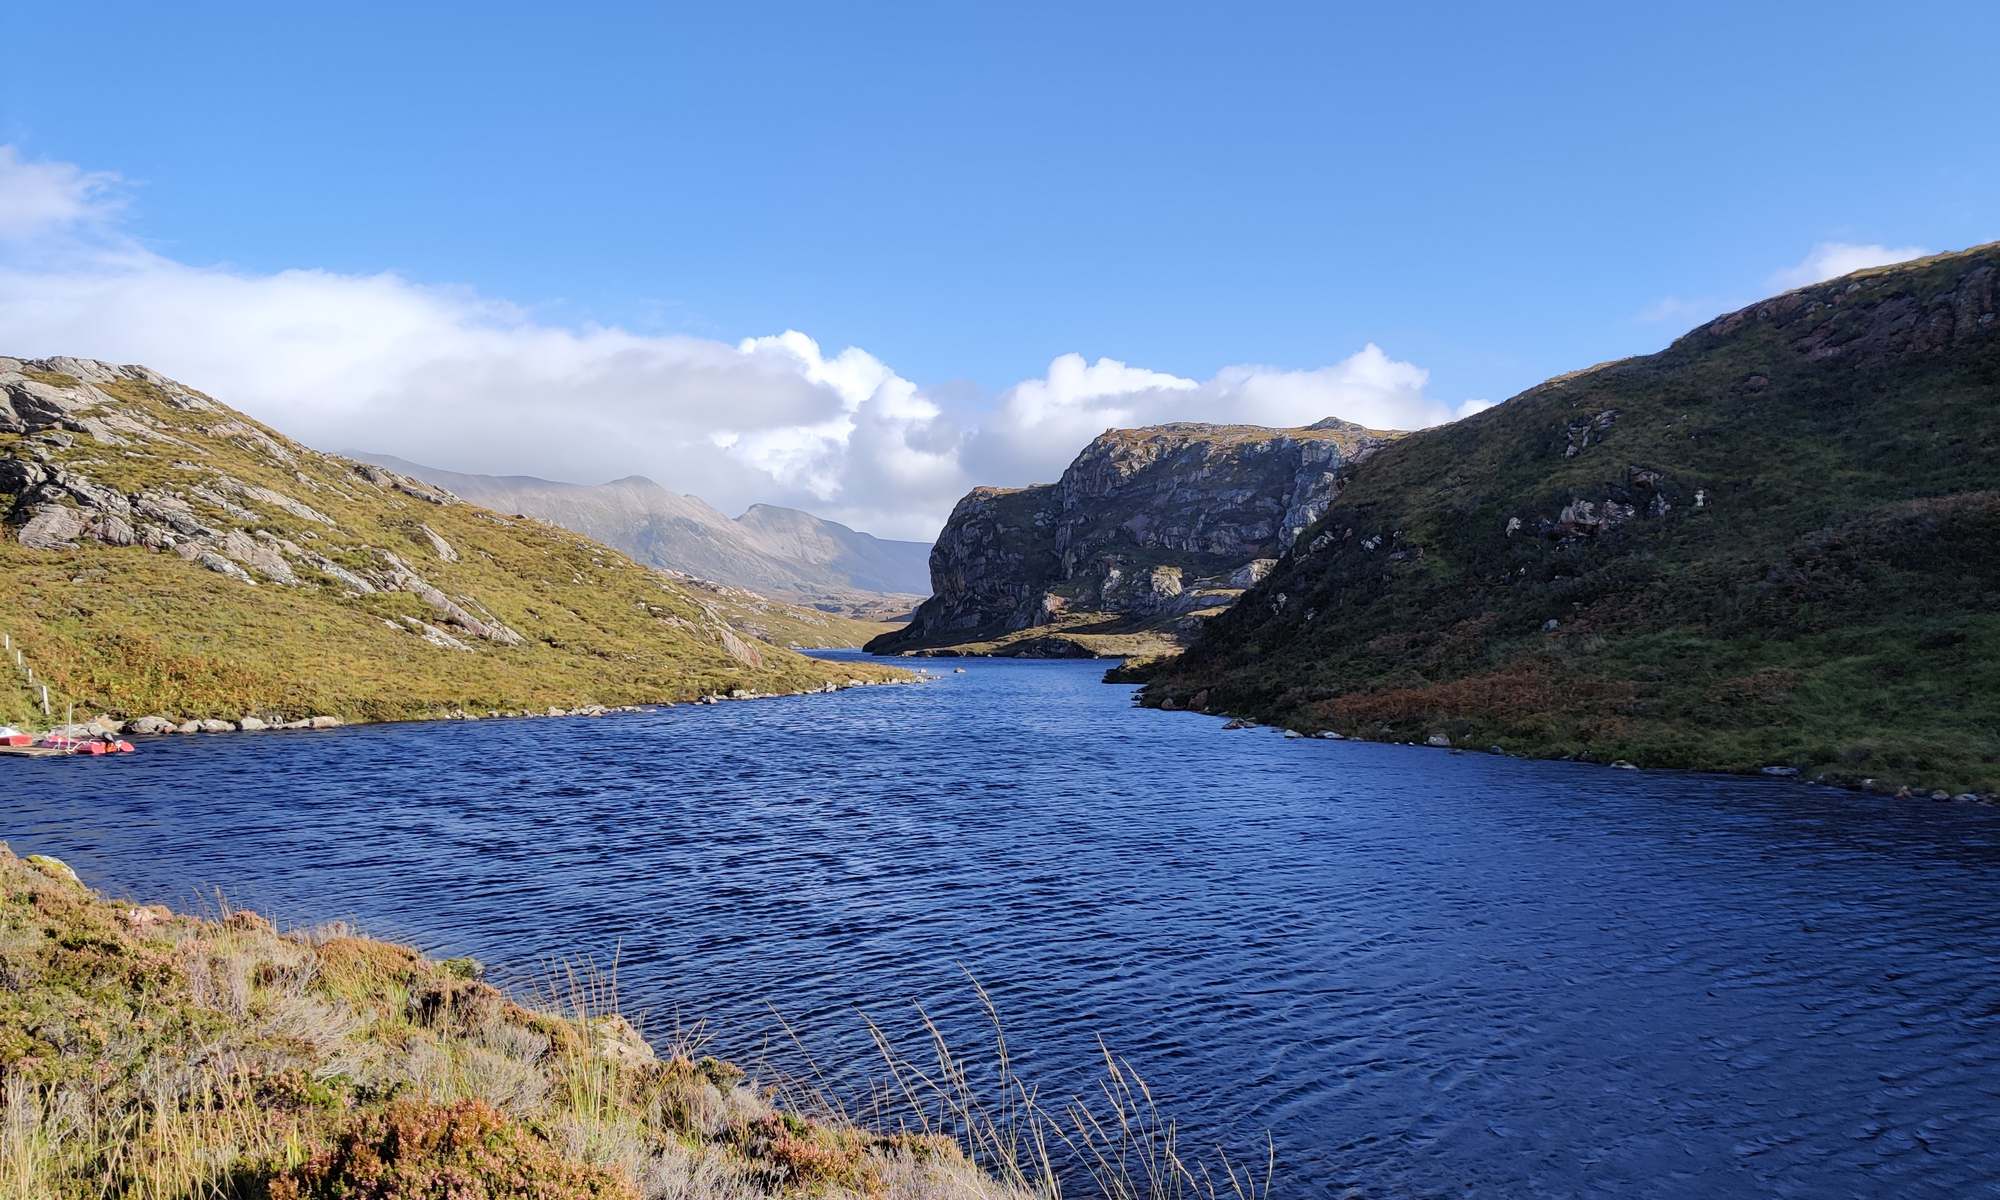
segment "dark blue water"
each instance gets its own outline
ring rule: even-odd
[[[1281,1196],[2000,1196],[2000,810],[1880,800],[1774,782],[1646,773],[1230,731],[1213,719],[1139,710],[1090,663],[973,661],[931,684],[587,720],[493,722],[156,740],[125,761],[9,761],[0,775],[0,833],[19,850],[57,853],[111,892],[184,903],[203,887],[297,923],[344,917],[443,954],[475,953],[519,981],[546,959],[618,953],[623,1000],[659,1028],[703,1016],[720,1053],[778,1062],[790,1054],[771,1006],[804,1035],[824,1067],[869,1059],[855,1008],[897,1022],[919,1000],[968,1038],[977,1024],[963,969],[990,986],[1027,1073],[1061,1087],[1092,1063],[1097,1034],[1147,1074],[1197,1144],[1277,1142]]]

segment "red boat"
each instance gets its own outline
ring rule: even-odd
[[[52,733],[42,738],[37,745],[44,748],[64,753],[96,756],[134,752],[135,748],[129,741],[107,737],[81,739],[59,733]]]

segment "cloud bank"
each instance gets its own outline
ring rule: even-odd
[[[862,348],[829,351],[798,330],[729,343],[700,337],[638,334],[614,327],[552,325],[503,300],[386,273],[359,275],[304,269],[259,273],[177,261],[149,250],[123,230],[118,178],[65,163],[31,161],[0,145],[0,353],[31,356],[67,354],[149,364],[318,447],[371,449],[455,469],[596,481],[639,472],[733,512],[756,501],[795,505],[884,536],[931,538],[956,499],[975,483],[1015,485],[1054,479],[1088,439],[1107,428],[1185,419],[1295,426],[1334,416],[1385,429],[1427,427],[1485,406],[1479,401],[1453,406],[1427,395],[1428,372],[1369,343],[1335,364],[1307,371],[1240,364],[1198,381],[1110,359],[1061,354],[1042,374],[975,403],[945,404]]]
[[[1865,268],[1888,265],[1926,256],[1934,252],[1917,246],[1892,247],[1876,244],[1857,244],[1826,242],[1818,244],[1798,263],[1773,273],[1768,282],[1775,288],[1787,290],[1826,281]]]
[[[1801,261],[1770,273],[1764,281],[1767,291],[1786,291],[1818,283],[1870,267],[1888,265],[1926,256],[1935,252],[1918,246],[1893,247],[1877,244],[1826,242],[1816,244]],[[1635,318],[1642,323],[1666,323],[1689,328],[1723,313],[1729,312],[1754,302],[1759,296],[1744,295],[1694,298],[1670,295],[1660,298],[1640,310]]]

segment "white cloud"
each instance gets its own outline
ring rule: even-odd
[[[1885,245],[1826,242],[1816,244],[1799,262],[1770,273],[1763,282],[1770,291],[1786,291],[1839,277],[1869,267],[1891,264],[1925,256],[1933,252],[1917,246],[1890,247]],[[1635,315],[1643,323],[1668,323],[1683,328],[1693,327],[1717,315],[1738,309],[1761,298],[1753,295],[1688,297],[1669,294],[1648,304]]]
[[[1876,244],[1858,244],[1826,242],[1818,244],[1798,263],[1773,273],[1768,281],[1772,287],[1787,290],[1829,280],[1862,269],[1901,262],[1928,255],[1933,252],[1917,246],[1892,247]]]
[[[1721,302],[1690,299],[1677,296],[1666,296],[1644,307],[1636,316],[1639,321],[1647,323],[1673,322],[1677,324],[1692,324],[1721,309]]]
[[[964,459],[983,482],[1047,481],[1055,478],[1085,443],[1106,429],[1184,420],[1296,427],[1334,416],[1376,428],[1413,429],[1445,422],[1465,414],[1427,396],[1428,371],[1392,358],[1372,343],[1330,367],[1296,370],[1250,365],[1228,366],[1204,382],[1134,367],[1110,358],[1088,363],[1080,355],[1068,354],[1054,360],[1043,378],[1025,381],[1003,393],[997,413],[969,438]]]
[[[53,161],[29,161],[22,158],[14,146],[0,144],[0,240],[21,240],[54,230],[111,220],[119,205],[113,193],[118,178],[110,173],[85,171],[73,164]]]
[[[375,450],[455,469],[595,481],[639,472],[733,512],[755,501],[796,505],[884,536],[930,538],[958,497],[974,483],[1020,484],[1053,480],[1088,440],[1106,428],[1184,419],[1297,426],[1334,415],[1378,427],[1413,428],[1454,419],[1484,402],[1453,406],[1426,395],[1427,372],[1370,344],[1331,366],[1306,371],[1233,365],[1204,381],[1071,353],[993,399],[945,403],[861,348],[830,353],[798,330],[731,343],[691,336],[644,336],[613,327],[550,325],[516,306],[466,289],[424,285],[391,273],[355,275],[305,269],[263,273],[184,263],[153,253],[120,231],[114,177],[55,162],[30,162],[0,145],[0,353],[33,356],[67,354],[149,364],[316,446]]]

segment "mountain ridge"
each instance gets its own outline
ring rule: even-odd
[[[580,484],[525,475],[491,475],[453,471],[374,452],[350,451],[348,456],[384,465],[494,508],[547,520],[611,545],[648,564],[820,608],[880,619],[911,608],[929,589],[923,568],[930,548],[925,544],[878,538],[804,511],[757,503],[733,520],[696,496],[676,492],[641,474],[594,484]]]

